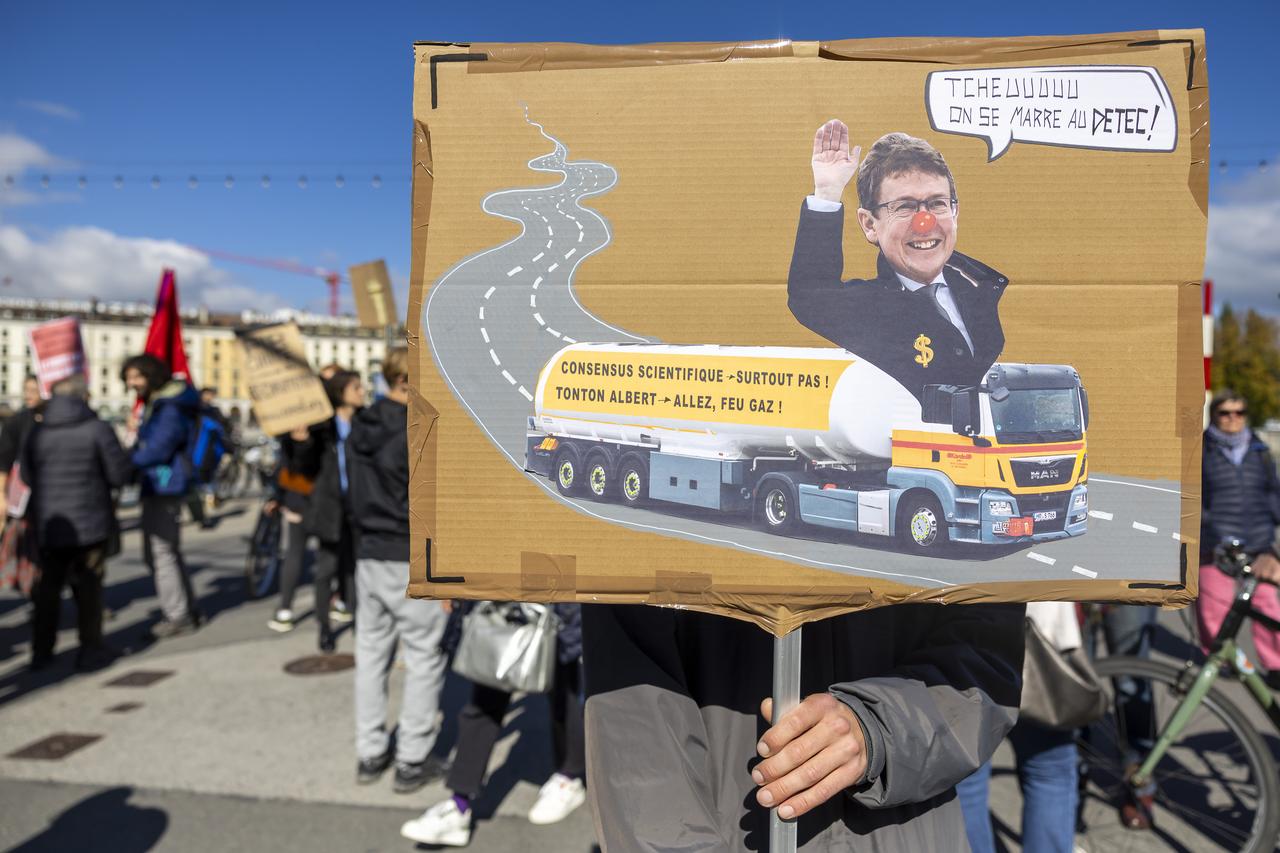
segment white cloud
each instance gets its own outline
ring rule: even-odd
[[[177,275],[180,303],[183,307],[205,306],[215,311],[273,310],[286,306],[281,297],[239,284],[229,272],[214,266],[208,255],[172,240],[124,237],[97,227],[71,227],[60,230],[45,239],[35,238],[17,226],[0,224],[0,273],[12,280],[4,295],[46,298],[69,298],[151,302],[163,268],[173,268]]]
[[[77,121],[81,118],[79,112],[66,105],[54,102],[37,100],[19,100],[18,105],[22,107],[42,113],[46,115],[71,121]]]
[[[0,132],[0,207],[44,202],[78,200],[78,195],[65,193],[35,193],[23,188],[16,180],[28,170],[39,169],[51,170],[70,168],[74,163],[54,155],[37,143],[23,136],[10,132]],[[9,185],[9,180],[15,180],[15,185]]]
[[[1214,281],[1214,297],[1217,304],[1229,302],[1235,307],[1251,307],[1269,314],[1280,314],[1280,221],[1280,172],[1272,168],[1267,171],[1254,173],[1223,193],[1223,202],[1210,205],[1205,267],[1205,276]]]

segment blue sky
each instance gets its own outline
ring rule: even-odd
[[[14,185],[0,187],[0,295],[96,294],[103,298],[151,298],[162,262],[178,263],[187,297],[221,309],[289,306],[323,312],[327,300],[321,281],[203,258],[169,242],[336,267],[384,257],[399,281],[402,306],[408,269],[411,45],[416,40],[631,42],[940,35],[1001,36],[1191,27],[1206,28],[1211,91],[1212,149],[1210,268],[1222,297],[1280,313],[1280,115],[1266,60],[1280,35],[1280,4],[1231,2],[1021,3],[999,7],[921,2],[888,4],[686,3],[402,3],[366,4],[2,3],[0,38],[0,179],[12,173]],[[233,190],[222,185],[228,173],[237,179]]]

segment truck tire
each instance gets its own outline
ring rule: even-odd
[[[907,552],[918,554],[934,554],[948,543],[948,526],[940,505],[936,498],[929,492],[917,490],[909,493],[901,499],[898,510],[897,531],[899,539]]]
[[[583,469],[585,473],[585,487],[587,496],[598,501],[604,501],[611,500],[618,492],[612,457],[609,453],[601,449],[595,449],[588,453]]]
[[[758,486],[756,502],[756,517],[758,526],[766,532],[781,535],[791,535],[800,523],[798,495],[796,488],[790,481],[782,477],[775,476],[767,479]]]
[[[583,467],[581,454],[573,444],[561,444],[554,458],[551,473],[552,479],[561,495],[574,497],[581,496],[583,489]]]
[[[648,503],[649,495],[649,468],[647,460],[640,453],[627,453],[621,458],[617,470],[618,493],[624,505],[641,506]]]

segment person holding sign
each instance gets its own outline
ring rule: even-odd
[[[921,400],[925,384],[978,385],[1005,345],[997,305],[1009,281],[1001,273],[955,250],[958,228],[958,201],[954,180],[942,155],[927,142],[900,132],[881,136],[859,166],[860,146],[850,151],[848,126],[833,118],[816,131],[811,159],[816,190],[803,203],[788,281],[789,307],[799,323],[882,369]],[[859,204],[856,217],[867,241],[880,248],[875,279],[842,281],[843,192],[856,173]]]

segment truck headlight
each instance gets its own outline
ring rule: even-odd
[[[1087,509],[1087,493],[1081,492],[1074,496],[1072,503],[1072,510],[1082,510]]]
[[[988,503],[990,516],[1013,516],[1013,506],[1011,501],[1005,500],[993,500]]]

